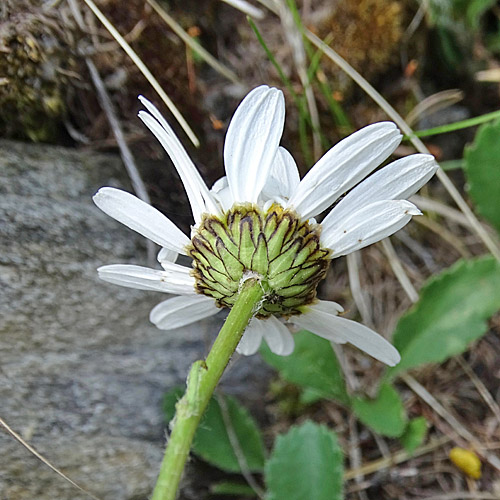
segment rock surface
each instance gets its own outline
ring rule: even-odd
[[[114,156],[0,141],[0,416],[53,464],[102,500],[147,499],[162,458],[165,428],[161,411],[161,400],[166,390],[184,381],[191,363],[205,354],[222,319],[218,318],[173,332],[160,332],[147,321],[150,309],[166,296],[111,285],[97,280],[96,268],[103,264],[118,263],[147,264],[144,240],[100,211],[92,204],[91,196],[102,184],[128,188],[120,160]],[[82,499],[87,497],[55,474],[6,433],[0,433],[0,500]],[[225,384],[227,391],[239,396],[253,394],[256,401],[261,395],[264,370],[255,356],[234,363]]]

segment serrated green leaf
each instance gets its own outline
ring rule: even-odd
[[[426,437],[427,433],[427,420],[422,416],[413,419],[409,422],[400,440],[406,451],[411,454],[415,451],[416,448],[422,444]]]
[[[340,365],[331,346],[330,342],[306,331],[302,331],[294,335],[295,345],[294,352],[289,356],[279,356],[272,353],[264,344],[260,351],[264,359],[277,370],[284,379],[301,387],[314,389],[317,394],[329,399],[335,399],[345,404],[349,404],[349,398],[347,394],[344,380]]]
[[[423,364],[443,361],[466,350],[469,344],[487,332],[487,321],[500,307],[500,266],[491,256],[468,260],[462,260],[427,282],[421,290],[420,299],[399,321],[392,342],[401,354],[401,362],[388,370],[388,376],[392,377],[400,372]]]
[[[209,404],[195,435],[192,447],[193,452],[207,462],[223,470],[231,472],[242,472],[228,434],[220,405],[216,398],[212,398]],[[265,456],[263,442],[259,429],[247,410],[237,402],[235,398],[228,396],[220,396],[226,404],[228,416],[241,450],[246,460],[249,470],[259,472],[264,468]],[[163,406],[167,422],[173,418],[175,410],[175,404],[182,396],[184,389],[179,387],[168,392],[165,397]]]
[[[473,144],[465,148],[465,172],[467,179],[469,195],[477,207],[478,212],[483,216],[500,232],[500,142],[498,139],[500,135],[500,122],[486,124],[479,128]]]
[[[398,437],[402,435],[405,430],[407,422],[406,413],[404,407],[397,391],[390,384],[384,384],[380,389],[376,399],[353,398],[353,409],[359,420],[379,434],[390,437]]]
[[[265,475],[268,492],[267,500],[342,500],[343,457],[335,433],[324,426],[308,421],[300,426],[292,427],[287,434],[277,437],[272,454],[265,467]]]

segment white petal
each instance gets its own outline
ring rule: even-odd
[[[271,351],[276,354],[282,356],[288,356],[294,351],[294,339],[288,328],[279,320],[275,316],[271,316],[264,320],[259,320],[263,329],[263,336]]]
[[[175,264],[169,264],[173,267],[168,271],[162,271],[134,265],[124,265],[118,264],[99,267],[97,271],[100,278],[105,281],[126,287],[144,290],[157,291],[168,293],[184,295],[196,294],[195,287],[195,279],[187,273],[183,267]],[[180,268],[178,271],[174,266]]]
[[[176,297],[163,301],[153,308],[150,314],[150,321],[160,329],[165,330],[170,330],[182,327],[200,320],[217,314],[220,310],[216,305],[212,298],[201,295],[193,295],[195,296]]]
[[[257,202],[258,197],[267,180],[282,134],[284,123],[285,107],[283,93],[277,89],[261,85],[249,93],[238,107],[232,119],[227,132],[224,149],[224,157],[225,167],[233,200],[237,202]]]
[[[250,322],[243,335],[236,349],[237,353],[248,356],[255,354],[258,350],[260,346],[264,332],[260,324],[261,320],[256,319],[258,318],[253,318]]]
[[[221,208],[221,211],[224,212],[229,211],[234,204],[234,202],[233,197],[229,188],[230,187],[225,187],[227,188],[222,189],[215,197],[219,203]]]
[[[319,310],[332,315],[338,315],[338,313],[344,312],[344,308],[338,303],[331,301],[327,301],[319,300],[313,304],[314,309]]]
[[[168,248],[162,248],[159,252],[157,256],[157,260],[163,267],[163,263],[175,263],[178,257],[178,253],[175,251]]]
[[[182,254],[187,255],[185,247],[190,244],[190,240],[165,216],[160,212],[135,196],[131,194],[121,190],[109,187],[103,187],[94,195],[93,199],[95,203],[103,212],[147,238],[160,245]]]
[[[228,183],[227,176],[223,176],[216,181],[215,182],[212,186],[212,187],[210,191],[212,193],[218,193],[223,189],[227,187],[228,187]]]
[[[169,134],[176,137],[175,133],[171,127],[163,116],[153,103],[143,96],[139,94],[138,98],[144,106],[150,113],[160,124],[165,130]]]
[[[288,321],[301,328],[309,331],[323,337],[322,333],[329,325],[325,321],[325,317],[337,316],[338,311],[327,311],[323,310],[315,304],[313,306],[309,306],[303,314],[291,316]],[[344,336],[340,335],[335,330],[327,330],[329,334],[328,340],[332,341],[339,344],[343,344],[347,342]],[[322,312],[324,316],[318,315]]]
[[[217,209],[206,185],[192,161],[173,131],[166,121],[155,107],[148,101],[140,96],[141,101],[152,114],[142,111],[139,112],[139,117],[160,142],[171,159],[177,171],[186,190],[193,214],[196,223],[200,221],[203,213],[217,213]]]
[[[164,270],[168,273],[172,273],[175,275],[190,276],[193,270],[191,267],[187,267],[167,260],[162,260],[161,264]]]
[[[348,342],[389,366],[393,366],[400,361],[400,356],[397,350],[385,339],[374,331],[363,325],[354,321],[324,312],[313,305],[309,307],[309,311],[301,315],[292,317],[294,323],[328,340],[339,343],[344,343]]]
[[[400,142],[402,137],[396,126],[391,122],[382,122],[367,126],[344,139],[327,152],[306,175],[289,201],[287,206],[292,208],[305,219],[318,215],[332,204],[340,196],[366,176],[392,153]]]
[[[362,182],[346,195],[332,210],[322,222],[323,230],[353,212],[369,204],[384,200],[405,199],[420,189],[436,172],[438,165],[432,155],[424,154],[415,154],[395,161],[380,170]]]
[[[413,215],[420,215],[421,213],[416,206],[405,200],[384,200],[363,207],[359,210],[351,214],[343,220],[336,221],[335,225],[323,229],[321,236],[322,245],[332,250],[331,258],[342,256],[365,247],[391,235],[406,225]]]
[[[288,200],[297,188],[300,182],[300,175],[296,164],[291,154],[284,147],[279,147],[278,151],[276,155],[271,169],[271,173],[264,188],[262,193],[265,198],[272,199],[277,199]]]
[[[213,197],[219,204],[222,212],[226,212],[233,206],[234,202],[231,192],[228,185],[227,176],[224,176],[217,180],[212,187],[210,191]]]

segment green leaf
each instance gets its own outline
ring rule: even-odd
[[[398,437],[402,435],[405,430],[407,422],[406,412],[398,393],[390,384],[384,384],[380,389],[377,398],[372,400],[370,399],[354,398],[353,403],[353,409],[360,421],[378,433],[390,437]]]
[[[196,432],[192,448],[194,453],[212,465],[229,472],[242,472],[228,434],[220,404],[216,398],[211,398],[204,416]],[[219,396],[227,409],[227,416],[248,466],[250,471],[260,471],[264,468],[265,456],[263,442],[258,427],[246,409],[238,403],[235,398],[228,396]],[[184,389],[179,387],[168,392],[164,399],[164,411],[168,422],[174,417],[176,403],[182,396]]]
[[[218,483],[210,485],[210,493],[214,495],[228,495],[242,497],[240,496],[251,497],[256,497],[257,495],[255,491],[249,486],[245,484],[230,482],[223,482]]]
[[[400,440],[406,451],[411,454],[415,451],[416,448],[422,444],[426,437],[427,433],[427,420],[422,416],[411,419],[406,428],[404,433],[401,437]]]
[[[470,27],[475,31],[480,28],[480,21],[483,14],[494,5],[496,4],[496,0],[468,0],[467,5],[466,15],[466,19]]]
[[[487,332],[487,321],[500,307],[500,265],[490,256],[469,260],[462,260],[435,277],[428,280],[421,290],[420,300],[399,320],[392,342],[401,354],[401,362],[388,370],[388,375],[393,376],[402,371],[427,363],[443,361],[466,350],[469,344]]]
[[[306,331],[301,331],[294,336],[295,344],[294,352],[289,356],[279,356],[272,353],[266,345],[261,348],[261,353],[264,359],[277,370],[284,379],[301,387],[313,389],[317,394],[325,398],[335,399],[345,404],[349,404],[349,398],[347,394],[344,380],[340,365],[331,346],[330,342]]]
[[[272,454],[265,467],[265,475],[268,492],[267,500],[342,500],[343,457],[335,434],[325,426],[308,421],[300,426],[292,427],[287,434],[277,437]]]
[[[465,172],[467,179],[469,195],[477,207],[479,213],[483,216],[500,232],[500,142],[498,139],[500,135],[500,122],[485,124],[479,129],[472,145],[465,148]]]
[[[301,393],[300,392],[299,400],[301,404],[306,405],[311,405],[323,399],[324,399],[323,393],[320,392],[314,389],[308,387],[308,388],[303,389]]]

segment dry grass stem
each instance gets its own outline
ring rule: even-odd
[[[406,117],[405,121],[410,126],[414,125],[417,121],[423,117],[428,116],[439,111],[447,108],[463,100],[464,96],[463,91],[456,89],[450,89],[444,91],[438,92],[425,98],[414,107]]]
[[[410,375],[405,373],[399,375],[400,378],[424,401],[439,415],[444,419],[457,434],[473,446],[478,453],[496,469],[500,472],[500,462],[499,458],[485,450],[480,441],[468,430],[445,408],[421,384]]]
[[[151,201],[145,185],[136,166],[134,158],[130,149],[127,143],[121,126],[108,93],[96,67],[90,58],[86,58],[86,63],[92,80],[97,92],[101,106],[105,113],[118,146],[122,160],[124,164],[132,184],[134,190],[138,197],[146,203],[151,204]],[[155,256],[156,246],[149,238],[146,242],[147,247],[148,259],[152,266],[155,261]]]
[[[368,326],[373,327],[373,321],[370,306],[363,288],[361,287],[359,266],[361,262],[361,253],[357,251],[346,256],[347,268],[348,268],[349,284],[354,301],[364,323]]]
[[[346,385],[348,394],[351,394],[359,390],[360,386],[360,382],[355,373],[352,367],[348,358],[345,354],[341,344],[330,342],[332,348],[338,360],[345,378]]]
[[[499,497],[497,495],[485,492],[468,492],[460,491],[456,492],[434,496],[428,497],[427,496],[426,500],[498,500]]]
[[[247,15],[251,17],[259,20],[264,18],[265,16],[264,12],[260,9],[257,8],[244,0],[221,0],[224,2]]]
[[[429,443],[418,448],[411,455],[404,450],[398,451],[389,457],[380,459],[364,464],[358,469],[349,469],[344,472],[344,480],[348,481],[360,475],[367,475],[375,473],[379,471],[404,462],[412,458],[415,458],[426,454],[439,448],[450,441],[450,437],[445,436],[432,439]]]
[[[232,449],[235,455],[243,477],[254,491],[257,496],[262,500],[264,499],[265,493],[257,483],[250,470],[244,453],[242,449],[231,421],[227,404],[223,396],[220,396],[216,391],[215,397],[219,405],[224,423]]]
[[[107,117],[116,140],[123,161],[135,192],[140,199],[151,205],[151,202],[148,193],[137,168],[131,151],[127,143],[121,126],[113,107],[112,103],[97,69],[91,60],[88,58],[86,62],[95,87],[102,107]]]
[[[172,101],[168,96],[159,83],[138,55],[99,9],[92,0],[83,0],[86,4],[127,54],[132,60],[163,101],[185,132],[193,144],[197,147],[201,144],[190,126]]]
[[[79,485],[71,479],[60,470],[49,462],[48,460],[39,453],[30,445],[17,433],[0,417],[0,426],[17,441],[39,460],[52,470],[54,472],[77,489],[93,500],[101,500],[95,496],[84,488]]]
[[[459,237],[455,236],[454,234],[441,224],[430,218],[425,216],[421,216],[413,219],[418,223],[431,231],[437,235],[443,240],[449,244],[458,253],[464,258],[471,258],[472,256],[466,247],[462,242]]]
[[[305,34],[310,41],[318,48],[320,49],[364,90],[379,106],[399,127],[408,137],[418,151],[422,153],[429,153],[429,151],[422,141],[414,135],[413,131],[399,114],[377,90],[359,73],[337,53],[327,45],[308,29]],[[443,170],[440,167],[436,175],[470,223],[485,245],[495,257],[500,262],[500,249],[483,227],[470,208],[460,193]]]
[[[455,358],[462,368],[467,375],[473,383],[481,396],[485,402],[489,407],[495,416],[500,425],[500,408],[498,404],[494,399],[491,394],[479,378],[472,369],[468,363],[464,359],[461,355]]]
[[[413,195],[409,200],[416,204],[420,209],[433,212],[439,215],[470,229],[473,229],[473,227],[468,219],[463,214],[463,213],[441,202],[419,195]],[[490,229],[483,224],[483,228],[488,231]],[[493,232],[489,235],[492,236]]]
[[[349,457],[350,465],[352,470],[360,470],[362,459],[362,454],[359,443],[359,438],[354,415],[349,415]],[[362,473],[361,473],[353,478],[358,486],[362,485],[364,481],[364,477]],[[368,500],[366,492],[361,488],[358,493],[360,500]]]
[[[222,64],[182,28],[165,10],[156,0],[146,0],[147,2],[176,35],[192,50],[196,52],[207,64],[224,77],[235,84],[242,84],[234,72]]]
[[[290,9],[283,0],[275,0],[279,17],[281,21],[284,35],[292,49],[292,53],[295,65],[305,94],[312,125],[312,131],[314,162],[320,158],[322,152],[320,134],[319,135],[320,126],[318,110],[313,90],[307,75],[306,53],[304,47],[302,34],[294,19],[293,15]]]
[[[385,238],[381,243],[390,265],[399,282],[410,300],[414,303],[418,301],[419,295],[417,291],[411,282],[403,267],[403,266],[395,251],[393,246],[389,238]]]

